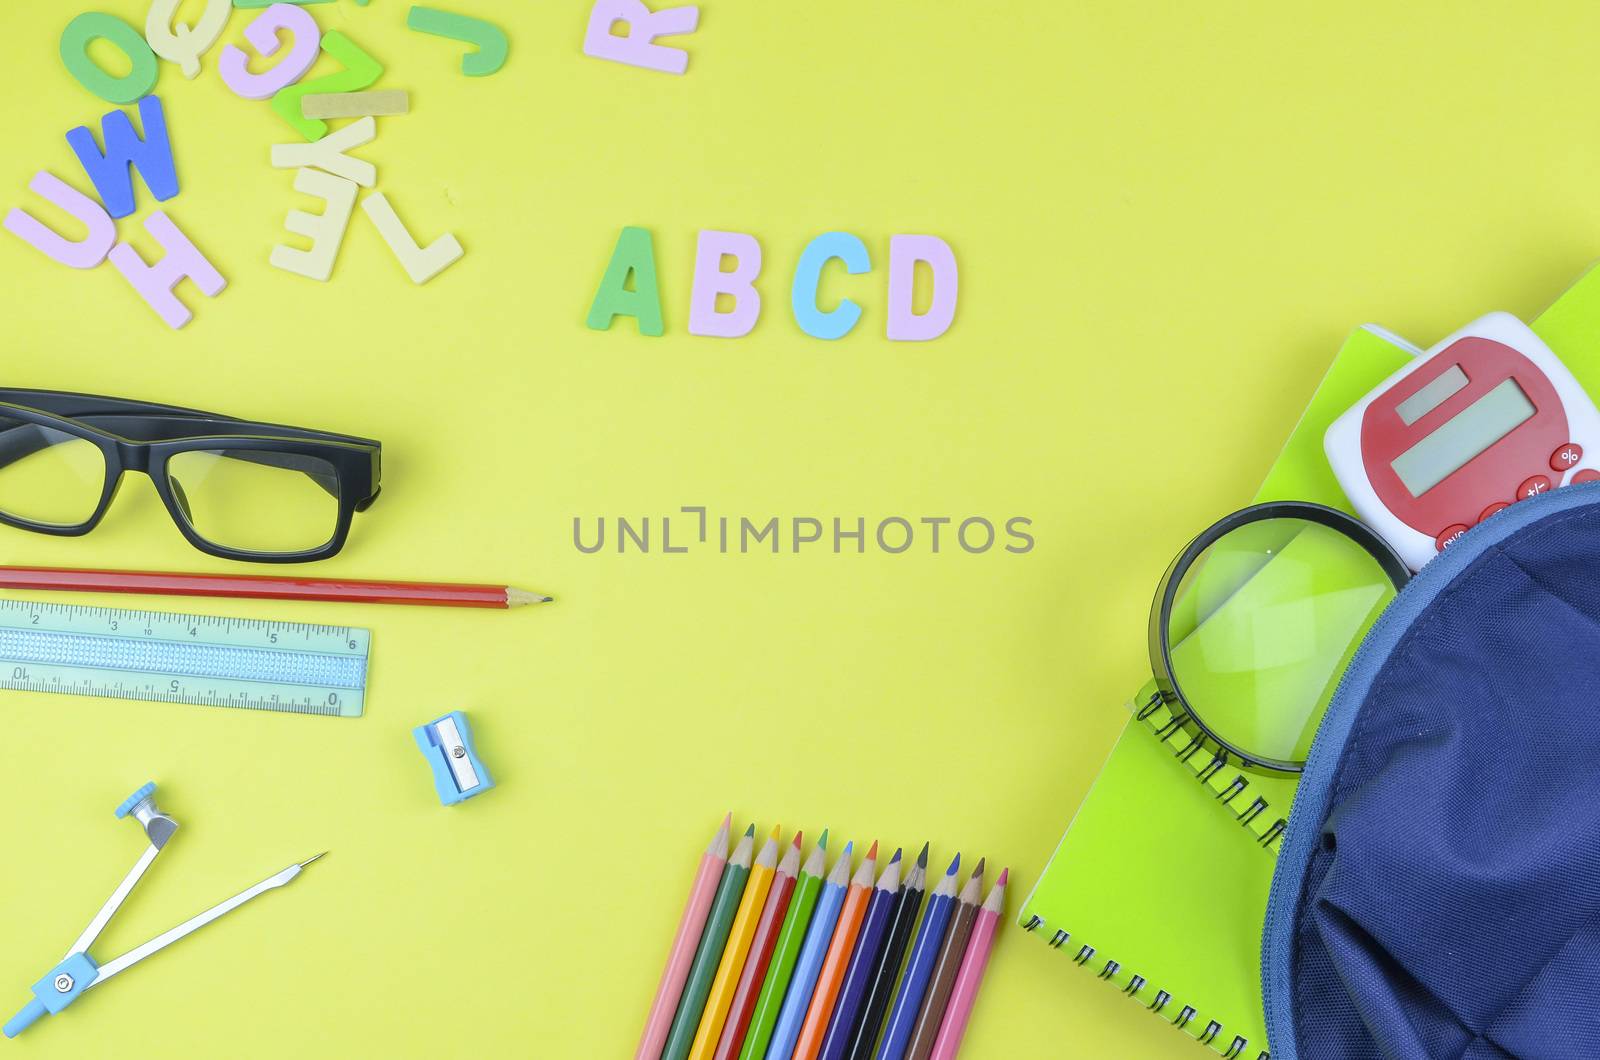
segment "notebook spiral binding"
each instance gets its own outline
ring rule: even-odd
[[[1134,717],[1170,749],[1177,759],[1194,772],[1198,781],[1212,791],[1217,801],[1235,815],[1240,825],[1250,831],[1262,847],[1275,855],[1280,851],[1287,822],[1283,817],[1272,815],[1267,800],[1252,792],[1249,779],[1241,771],[1223,782],[1228,761],[1226,754],[1219,750],[1209,758],[1198,753],[1203,746],[1203,737],[1184,728],[1185,714],[1170,709],[1160,692],[1156,690],[1134,712]]]
[[[1174,999],[1168,991],[1157,989],[1146,1002],[1141,996],[1149,985],[1144,976],[1133,973],[1121,990],[1124,995],[1141,1000],[1150,1011],[1166,1018],[1176,1027],[1220,1053],[1224,1060],[1240,1060],[1247,1055],[1249,1040],[1236,1034],[1225,1048],[1220,1044],[1224,1028],[1221,1022],[1211,1019],[1198,1032],[1191,1027],[1199,1013],[1192,1006],[1184,1005],[1175,1016],[1166,1015],[1165,1011]],[[1097,973],[1097,978],[1110,983],[1116,980],[1123,967],[1117,960],[1107,958]],[[1095,947],[1083,944],[1073,956],[1074,963],[1088,967],[1096,956]],[[1070,932],[1057,930],[1043,938],[1052,949],[1061,950],[1070,938]],[[1044,919],[1034,914],[1021,926],[1031,933],[1045,926]],[[1271,1060],[1269,1051],[1263,1050],[1256,1054],[1255,1060]]]

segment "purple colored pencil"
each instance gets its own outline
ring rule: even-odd
[[[897,849],[889,865],[882,874],[871,897],[819,1054],[820,1060],[845,1060],[866,992],[885,942],[890,916],[900,889],[901,850]]]

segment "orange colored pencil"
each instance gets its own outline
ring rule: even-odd
[[[874,882],[875,862],[878,845],[875,841],[851,882],[814,990],[793,1054],[793,1060],[815,1060],[819,1052],[866,912]]]

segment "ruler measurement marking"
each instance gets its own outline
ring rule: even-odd
[[[79,638],[92,638],[105,641],[211,647],[244,652],[279,652],[302,656],[311,655],[328,658],[346,659],[363,657],[361,648],[340,651],[320,651],[310,648],[284,648],[271,644],[262,645],[236,644],[224,641],[201,640],[197,638],[181,639],[172,639],[134,634],[102,633],[0,625],[0,629],[10,629],[20,633],[54,634]]]
[[[353,632],[367,632],[354,627],[288,622],[266,619],[249,619],[144,610],[131,610],[99,605],[93,607],[47,602],[8,599],[0,601],[0,611],[32,611],[64,614],[69,620],[88,614],[113,619],[128,617],[157,622],[185,622],[222,625],[234,625],[268,631],[287,628],[297,630],[314,631],[325,635],[346,637]]]
[[[262,710],[277,712],[310,713],[326,716],[338,716],[340,709],[322,704],[300,702],[274,702],[262,699],[238,699],[226,700],[215,697],[184,693],[165,693],[142,689],[127,689],[119,687],[115,691],[114,698],[131,698],[143,701],[162,702]],[[0,689],[102,697],[109,694],[103,686],[85,685],[65,685],[45,686],[29,682],[19,682],[0,678]]]
[[[175,680],[189,679],[197,681],[214,680],[244,680],[224,674],[196,673],[180,673],[173,671],[145,670],[134,667],[101,666],[83,662],[59,663],[17,658],[0,655],[0,663],[26,667],[81,669],[99,672],[147,674]],[[257,683],[336,690],[361,690],[364,686],[360,684],[332,684],[315,682],[297,681],[285,678],[274,678],[269,681],[252,681]]]

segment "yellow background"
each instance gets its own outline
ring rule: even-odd
[[[456,232],[467,257],[426,287],[412,286],[359,210],[325,286],[268,267],[288,208],[315,208],[267,158],[288,127],[219,84],[214,49],[195,82],[164,64],[160,80],[183,188],[165,207],[230,281],[219,299],[180,290],[197,319],[169,332],[109,265],[76,273],[0,236],[5,383],[131,396],[374,436],[385,442],[384,495],[322,575],[507,581],[555,593],[557,604],[512,614],[170,601],[167,609],[357,624],[375,631],[372,701],[356,722],[45,696],[3,699],[8,802],[0,832],[0,1000],[17,1008],[131,863],[140,845],[110,807],[149,777],[184,828],[97,948],[109,957],[290,862],[331,849],[306,875],[3,1047],[20,1055],[630,1056],[698,855],[725,809],[753,820],[1009,863],[1021,902],[1124,721],[1119,704],[1143,679],[1147,594],[1185,537],[1248,498],[1348,328],[1375,319],[1424,344],[1494,307],[1531,317],[1589,262],[1600,222],[1592,5],[1412,4],[1002,4],[707,1],[682,79],[583,57],[587,3],[451,3],[507,27],[512,57],[495,77],[460,77],[455,43],[406,31],[402,2],[310,7],[382,60],[415,105],[360,152],[417,236]],[[572,518],[663,516],[695,503],[732,516],[1031,516],[1039,546],[1030,554],[764,555],[577,553]],[[1068,961],[1007,926],[967,1042],[973,1057],[1202,1055]],[[12,4],[0,49],[8,86],[0,200],[56,219],[25,187],[40,167],[89,188],[62,135],[109,109],[64,73],[56,41],[74,6]],[[184,544],[145,482],[133,480],[94,536],[74,541],[0,531],[6,562],[227,570]],[[765,311],[754,335],[730,342],[685,333],[695,233],[705,227],[752,232],[763,242]],[[941,341],[898,345],[883,339],[888,238],[905,231],[945,236],[962,262],[960,315]],[[832,344],[800,335],[786,307],[792,266],[809,238],[836,228],[864,238],[877,270],[827,285],[866,307],[858,333]],[[621,226],[655,232],[669,334],[587,331],[582,320]],[[462,808],[439,807],[409,729],[455,706],[468,709],[500,789]],[[1183,878],[1128,879],[1126,893],[1204,944],[1205,910],[1183,908]],[[145,3],[97,2],[142,27]],[[252,12],[235,12],[223,41],[237,41]],[[150,254],[135,218],[119,230]]]

